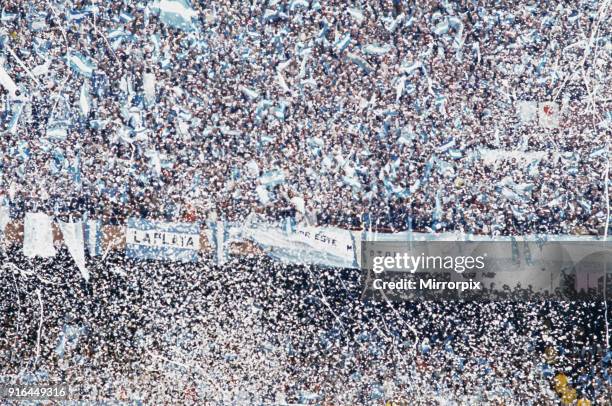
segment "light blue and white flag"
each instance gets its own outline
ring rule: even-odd
[[[80,191],[82,186],[81,169],[81,161],[80,154],[77,152],[77,156],[70,160],[67,167],[68,174],[78,187]]]
[[[81,112],[82,117],[88,117],[90,110],[91,112],[92,100],[89,91],[85,82],[84,82],[81,87],[79,101],[79,105]]]
[[[89,78],[91,78],[96,67],[96,62],[88,58],[77,52],[71,52],[66,55],[66,60],[69,67],[73,69],[76,73],[80,74]]]
[[[442,153],[447,151],[452,148],[456,145],[456,142],[454,138],[451,138],[451,139],[447,141],[443,144],[441,145],[437,148],[437,152],[438,152]]]
[[[7,90],[10,97],[13,98],[15,97],[15,93],[18,89],[17,85],[12,78],[4,68],[4,60],[3,57],[0,61],[0,84]]]
[[[358,55],[354,53],[348,52],[346,55],[347,59],[354,63],[361,68],[364,72],[369,73],[373,71],[373,67],[364,59]]]
[[[134,19],[133,15],[124,11],[122,11],[119,16],[121,21],[127,23],[128,23],[134,20]]]
[[[259,201],[263,204],[266,205],[270,202],[270,197],[268,192],[265,186],[261,185],[258,185],[255,190],[258,196]]]
[[[406,223],[407,231],[406,229],[407,234],[407,238],[409,242],[410,249],[413,249],[413,242],[414,238],[413,233],[413,220],[412,216],[408,216]]]
[[[88,401],[70,400],[62,401],[62,406],[144,406],[143,400],[131,400],[127,401],[113,400],[104,400]]]
[[[278,10],[274,9],[274,10],[270,9],[266,9],[264,12],[263,17],[264,22],[274,21],[275,20],[281,18],[285,18],[287,17],[285,13],[283,13]]]
[[[82,326],[65,324],[59,336],[59,342],[55,350],[59,357],[63,357],[65,353],[73,350],[77,347],[79,339],[85,330]]]
[[[83,9],[81,10],[74,9],[69,11],[66,17],[69,21],[80,22],[87,17],[90,13],[86,10]]]
[[[8,12],[3,8],[1,13],[0,16],[0,21],[5,22],[9,22],[14,20],[17,19],[18,15],[15,13]]]
[[[345,48],[346,49],[350,42],[351,37],[350,33],[347,32],[345,35],[339,38],[335,41],[334,45],[337,49],[338,52],[342,52]]]
[[[102,254],[102,224],[100,220],[88,220],[85,224],[85,243],[90,256],[98,256]]]
[[[593,149],[589,155],[590,158],[595,158],[599,156],[607,156],[608,149],[605,145],[599,148]]]
[[[308,1],[306,0],[292,0],[289,5],[289,10],[294,11],[298,8],[302,8],[307,9],[309,6],[310,5]]]
[[[35,67],[31,70],[33,75],[36,77],[43,76],[49,73],[49,68],[51,65],[51,59],[47,59],[44,63]]]
[[[461,150],[459,149],[449,149],[448,152],[449,156],[454,159],[459,159],[463,157],[463,154]]]
[[[350,8],[347,10],[350,16],[354,19],[357,24],[361,24],[365,19],[365,17],[362,10],[358,8]]]
[[[223,221],[210,222],[209,226],[211,230],[211,243],[213,250],[215,260],[217,265],[222,265],[226,263],[228,258],[229,250],[229,246],[228,242],[229,238],[229,228],[227,222],[222,220]]]
[[[285,182],[285,174],[283,170],[277,169],[267,171],[262,174],[258,180],[261,185],[268,187],[272,187]]]
[[[362,185],[360,180],[356,177],[343,176],[342,179],[345,184],[351,187],[354,191],[358,191],[362,189]]]
[[[251,88],[245,86],[241,86],[240,89],[243,95],[244,94],[248,99],[252,100],[256,100],[259,97],[259,93],[255,90]]]
[[[46,130],[46,136],[50,139],[58,140],[62,140],[66,139],[68,131],[70,124],[67,120],[56,120],[50,118],[47,123]]]
[[[390,17],[381,19],[385,22],[385,29],[390,32],[392,33],[396,31],[396,30],[405,19],[404,13],[400,14],[395,18]],[[408,26],[412,25],[410,20],[407,20],[405,25]]]
[[[387,44],[381,46],[376,44],[369,44],[362,48],[362,52],[367,55],[381,56],[391,51],[392,48],[393,47]]]
[[[149,7],[155,12],[159,14],[159,17],[162,22],[172,27],[186,31],[192,31],[196,30],[193,20],[197,15],[197,13],[191,6],[188,0],[162,0],[158,1],[154,1]]]
[[[155,102],[156,94],[156,84],[157,82],[155,74],[156,73],[148,72],[143,75],[143,84],[144,98],[146,103],[150,105]]]
[[[7,131],[11,134],[15,135],[18,129],[18,123],[20,118],[23,111],[23,104],[21,103],[17,103],[15,107],[15,111],[13,113],[11,120],[8,125]]]
[[[445,20],[439,22],[432,30],[436,35],[443,35],[449,33],[450,26],[449,22],[446,18]]]
[[[294,217],[286,217],[282,220],[283,228],[288,236],[296,232],[296,222]]]
[[[400,67],[400,72],[405,74],[410,76],[413,72],[417,71],[423,67],[421,66],[423,66],[421,61],[416,61],[411,64],[412,65],[407,65],[407,66],[402,63]]]
[[[433,225],[432,226],[433,229],[436,230],[441,227],[440,223],[442,219],[443,214],[442,203],[441,201],[442,197],[441,189],[438,189],[435,195],[435,205],[434,210],[432,214]]]
[[[126,233],[126,253],[127,257],[187,262],[194,262],[198,260],[198,253],[200,249],[200,227],[198,223],[169,223],[155,222],[141,219],[129,218]]]

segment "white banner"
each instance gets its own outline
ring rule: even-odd
[[[560,111],[558,103],[552,102],[541,102],[539,104],[538,111],[539,123],[541,127],[548,128],[559,128]]]
[[[243,230],[243,236],[253,240],[265,250],[268,255],[286,262],[301,264],[314,264],[334,267],[349,268],[355,268],[359,266],[355,256],[355,246],[351,231],[338,228],[332,228],[297,226],[295,232],[289,232],[279,227],[263,225],[256,227],[248,227]]]
[[[14,81],[5,69],[4,66],[4,58],[0,58],[0,83],[6,90],[11,98],[15,98],[15,93],[18,89]]]
[[[65,243],[83,278],[87,281],[89,281],[90,274],[86,268],[85,257],[85,251],[83,227],[82,222],[67,223],[59,221],[58,223],[63,236],[64,243]]]
[[[200,248],[200,229],[198,223],[165,223],[149,221],[142,219],[129,219],[126,234],[126,253],[128,257],[185,261],[197,261],[198,255]]]
[[[4,233],[5,229],[7,225],[10,221],[10,214],[9,207],[7,206],[0,206],[0,235],[1,237]]]
[[[299,224],[296,228],[296,234],[298,241],[306,244],[316,250],[320,250],[331,254],[340,258],[346,259],[348,261],[352,261],[354,257],[354,245],[352,236],[350,231],[344,229],[328,227],[322,227],[300,226]]]
[[[199,241],[199,236],[196,234],[186,234],[160,230],[140,230],[128,227],[126,235],[126,244],[132,244],[159,248],[163,247],[195,250],[199,250],[200,246]]]
[[[516,101],[516,108],[517,114],[523,124],[529,123],[537,118],[537,111],[538,107],[537,102],[533,101],[521,101]]]
[[[56,253],[53,242],[53,235],[51,218],[47,215],[43,213],[26,213],[24,221],[24,229],[23,252],[25,256],[30,257],[38,256],[43,257],[53,257]]]

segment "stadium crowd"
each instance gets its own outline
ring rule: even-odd
[[[281,404],[360,405],[404,400],[407,404],[552,405],[560,402],[552,377],[564,374],[573,389],[573,400],[584,399],[603,406],[612,396],[612,352],[601,345],[605,334],[603,303],[530,300],[494,302],[448,302],[386,303],[360,299],[361,289],[357,271],[285,265],[260,257],[237,257],[223,267],[210,265],[211,261],[183,265],[137,261],[113,254],[104,261],[96,261],[91,284],[82,283],[65,250],[55,259],[25,259],[16,248],[2,254],[0,356],[4,382],[42,382],[57,378],[78,388],[79,399],[139,399],[145,404]]]
[[[173,219],[205,218],[214,212],[236,222],[255,212],[273,218],[295,214],[321,223],[356,228],[370,222],[387,229],[452,230],[489,234],[557,233],[598,234],[606,224],[608,197],[606,193],[610,94],[610,44],[607,2],[497,2],[495,6],[477,2],[368,2],[270,1],[216,2],[154,1],[5,1],[1,2],[0,53],[2,64],[2,194],[11,202],[14,218],[33,208],[57,214],[88,212],[111,223],[122,223],[127,216]],[[523,101],[559,103],[559,125],[549,129],[522,119],[516,108]]]
[[[610,48],[609,1],[493,2],[326,1],[312,0],[185,1],[3,0],[0,5],[0,195],[15,219],[37,209],[59,217],[84,215],[118,225],[131,215],[171,221],[221,217],[238,222],[254,215],[271,219],[296,215],[299,221],[353,228],[430,231],[461,231],[491,235],[550,234],[601,234],[609,220]],[[235,257],[222,267],[205,257],[195,265],[137,261],[113,251],[89,260],[91,280],[81,280],[65,249],[52,259],[25,258],[16,247],[5,247],[0,256],[0,371],[2,381],[41,382],[51,378],[82,385],[83,399],[141,399],[146,404],[368,404],[385,400],[404,400],[411,404],[558,404],[553,376],[566,374],[576,397],[606,405],[612,397],[612,353],[602,346],[606,333],[604,303],[545,301],[380,303],[362,299],[358,271],[280,264],[262,256]],[[539,120],[541,102],[553,102],[548,120]]]

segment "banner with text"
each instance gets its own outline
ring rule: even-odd
[[[354,236],[351,231],[332,227],[311,227],[299,225],[290,232],[279,227],[260,224],[256,227],[247,227],[243,232],[245,237],[252,240],[265,250],[269,256],[289,263],[306,264],[312,264],[344,268],[358,268],[358,263],[355,252]]]
[[[152,259],[176,261],[191,262],[197,261],[200,248],[200,227],[198,223],[164,223],[132,218],[128,220],[128,226],[126,232],[126,253],[128,257]]]

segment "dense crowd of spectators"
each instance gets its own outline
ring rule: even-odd
[[[315,0],[216,2],[155,1],[3,1],[0,25],[0,55],[4,72],[16,85],[2,88],[2,190],[17,216],[32,208],[55,213],[88,211],[108,222],[123,222],[127,215],[171,219],[205,217],[214,211],[236,222],[253,212],[275,216],[313,214],[320,223],[359,228],[367,221],[391,229],[452,230],[489,234],[601,232],[607,218],[606,175],[609,131],[610,65],[609,9],[606,2],[498,2],[494,6],[476,2],[427,2],[416,4],[407,1],[321,2]],[[521,101],[554,101],[561,107],[558,129],[522,121],[516,110]],[[164,4],[179,4],[189,18],[165,13]]]
[[[4,381],[39,382],[54,378],[78,387],[81,399],[140,399],[145,404],[285,404],[358,405],[402,399],[410,404],[487,404],[494,405],[559,404],[552,377],[561,373],[568,377],[578,399],[585,398],[602,405],[610,399],[612,388],[612,353],[605,349],[604,307],[601,302],[568,302],[532,300],[493,302],[442,302],[396,303],[362,300],[358,272],[285,265],[257,257],[239,257],[222,267],[209,265],[210,261],[193,264],[139,262],[116,255],[97,262],[89,285],[80,281],[66,251],[53,260],[26,259],[15,249],[4,254],[0,276],[1,298],[0,359]]]
[[[36,210],[59,216],[85,214],[115,225],[132,216],[173,221],[221,217],[237,223],[252,215],[270,218],[297,216],[299,221],[344,227],[514,235],[535,233],[601,234],[609,221],[610,50],[610,1],[498,2],[327,1],[307,0],[187,1],[3,0],[0,5],[0,197],[15,219]],[[383,400],[404,400],[410,404],[557,404],[552,377],[561,372],[568,376],[577,396],[603,404],[612,398],[612,355],[605,345],[604,303],[546,301],[381,303],[362,299],[358,271],[285,265],[262,257],[235,257],[222,267],[205,258],[196,264],[138,262],[113,252],[89,260],[91,280],[82,281],[65,251],[51,259],[28,259],[11,247],[0,256],[0,372],[2,381],[41,382],[54,378],[80,386],[83,399],[141,399],[147,404],[369,404]],[[553,102],[550,112],[550,122],[539,121],[541,102]]]

